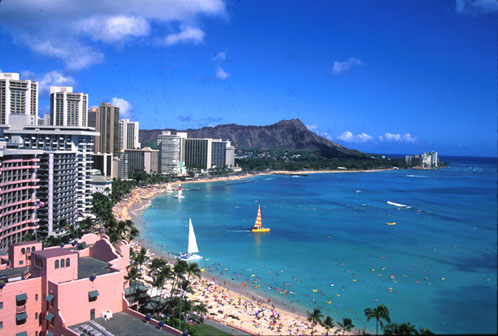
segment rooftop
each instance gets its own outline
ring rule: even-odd
[[[18,246],[31,245],[36,244],[39,242],[35,240],[31,240],[33,241],[23,242],[21,242],[13,244],[12,246]]]
[[[90,257],[80,257],[78,261],[78,279],[89,278],[94,272],[96,276],[106,274],[113,272],[109,267],[107,263],[97,259]]]
[[[62,248],[58,247],[60,248],[53,248],[36,251],[33,253],[35,254],[45,258],[56,257],[74,254],[75,252],[68,249]]]
[[[27,267],[16,268],[12,268],[10,267],[3,270],[0,270],[0,279],[6,280],[7,283],[8,281],[8,279],[20,277],[22,278],[23,275],[27,269]]]
[[[99,332],[105,335],[111,334],[125,336],[129,335],[132,336],[160,336],[171,335],[167,332],[159,329],[149,324],[145,323],[141,320],[123,312],[117,312],[119,313],[114,313],[112,318],[106,321],[102,318],[98,318],[93,321],[89,321],[71,326],[70,329],[79,334],[85,331],[89,327],[95,330],[94,333],[96,334]]]

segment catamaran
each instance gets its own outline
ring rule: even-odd
[[[189,225],[188,244],[188,248],[187,253],[179,256],[179,259],[187,261],[190,261],[202,259],[203,257],[197,254],[195,254],[199,252],[193,227],[191,219],[189,217]]]
[[[261,207],[261,206],[259,204],[257,216],[254,226],[249,230],[254,233],[259,233],[270,232],[270,228],[266,228],[262,227]]]
[[[182,189],[181,184],[180,183],[178,187],[178,191],[177,195],[173,196],[176,198],[181,199],[186,197],[183,195],[182,194]]]

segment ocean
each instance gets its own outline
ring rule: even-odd
[[[306,176],[265,175],[237,181],[190,184],[183,184],[185,198],[180,200],[169,195],[156,197],[139,218],[144,228],[140,236],[163,252],[182,253],[187,250],[188,218],[192,219],[202,260],[199,264],[212,274],[237,286],[245,282],[247,288],[302,312],[311,311],[316,307],[336,320],[349,316],[357,328],[375,331],[375,321],[367,323],[363,312],[365,308],[383,304],[388,307],[392,321],[398,323],[409,322],[417,327],[426,327],[437,333],[496,333],[497,326],[497,159],[481,158],[442,157],[451,167],[437,170],[401,170],[365,173],[310,174]],[[253,234],[247,230],[254,224],[259,203],[262,209],[263,226],[272,228],[269,234]]]

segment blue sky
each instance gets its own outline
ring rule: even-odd
[[[155,0],[87,1],[83,7],[78,0],[61,5],[60,0],[5,0],[0,3],[0,71],[21,73],[21,78],[39,80],[41,87],[40,112],[48,111],[48,90],[50,85],[68,85],[89,94],[90,106],[112,101],[121,107],[123,116],[139,121],[141,129],[164,128],[193,128],[218,124],[269,125],[282,119],[299,118],[313,131],[350,148],[379,153],[416,153],[433,150],[448,155],[497,156],[497,4],[495,0],[408,1],[289,1]]]

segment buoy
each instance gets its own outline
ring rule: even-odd
[[[443,277],[440,279],[444,281],[446,279]]]
[[[201,272],[204,272],[205,270],[205,268],[203,268],[202,267]]]

